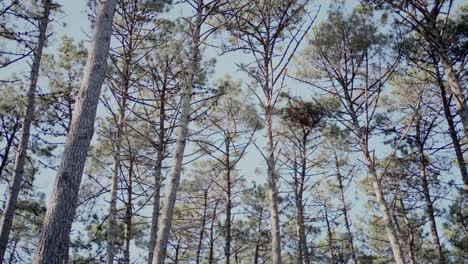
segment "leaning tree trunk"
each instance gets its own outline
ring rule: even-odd
[[[105,75],[106,62],[108,57],[112,28],[112,24],[117,0],[103,0],[99,2],[92,40],[87,61],[83,76],[83,81],[78,96],[69,132],[66,141],[61,161],[49,203],[33,261],[34,264],[61,264],[63,260],[62,253],[69,247],[67,243],[77,204],[79,190],[86,159],[94,131],[94,125],[101,89]]]
[[[192,42],[190,63],[185,82],[182,95],[182,106],[179,131],[173,157],[173,162],[163,206],[161,216],[160,214],[159,228],[157,238],[157,242],[155,248],[149,250],[154,250],[154,254],[152,262],[154,264],[163,264],[164,262],[171,227],[175,204],[178,186],[180,181],[180,176],[183,158],[188,132],[188,126],[190,118],[191,104],[192,95],[195,76],[198,69],[199,45],[203,11],[203,0],[198,0],[197,15],[195,22],[195,26],[192,38]]]
[[[364,127],[361,127],[354,108],[353,101],[348,93],[346,93],[346,99],[354,128],[357,132],[360,148],[365,158],[367,167],[370,173],[372,180],[372,186],[375,197],[375,201],[382,215],[383,222],[396,264],[404,264],[404,260],[400,243],[398,238],[398,234],[395,223],[392,218],[389,207],[384,195],[384,191],[382,185],[382,177],[386,175],[379,176],[376,167],[375,160],[372,158],[368,148],[368,140],[366,135],[364,132],[368,130]]]
[[[124,224],[125,222],[124,231],[123,256],[124,256],[123,263],[126,264],[130,264],[130,244],[132,236],[131,232],[133,212],[132,207],[133,182],[134,164],[135,160],[135,156],[130,152],[129,167],[128,171],[127,190],[127,200],[125,203],[125,211]]]
[[[3,261],[13,221],[14,213],[20,190],[23,177],[31,126],[33,120],[35,105],[35,97],[37,81],[39,76],[40,65],[44,46],[47,38],[47,28],[49,21],[51,6],[51,0],[44,0],[43,12],[39,22],[39,33],[37,46],[34,51],[34,55],[30,75],[30,83],[27,97],[27,101],[22,124],[21,135],[17,151],[15,163],[14,174],[12,178],[12,184],[8,193],[7,201],[0,222],[0,262]]]
[[[445,86],[442,79],[442,76],[440,76],[438,67],[436,67],[438,84],[439,84],[440,92],[441,97],[444,109],[444,113],[448,125],[450,137],[451,137],[456,156],[461,175],[464,183],[464,192],[466,197],[468,197],[468,173],[465,160],[463,154],[460,143],[457,133],[452,115],[450,108],[450,103],[447,97],[446,87]]]
[[[468,107],[465,94],[465,89],[461,86],[459,78],[454,68],[450,58],[445,48],[438,48],[437,51],[438,52],[441,64],[444,69],[448,81],[448,85],[454,98],[457,112],[460,117],[463,127],[465,137],[468,136]]]

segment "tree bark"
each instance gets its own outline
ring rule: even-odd
[[[12,178],[12,183],[9,190],[6,205],[0,220],[0,263],[3,262],[10,232],[13,224],[14,213],[20,190],[22,181],[24,174],[24,170],[26,159],[31,126],[34,118],[36,90],[43,50],[47,37],[47,30],[51,8],[51,0],[43,0],[43,11],[39,23],[39,33],[37,45],[34,51],[33,61],[30,74],[30,83],[27,96],[27,100],[21,130],[21,134],[16,156],[15,163],[14,174]]]
[[[439,55],[441,64],[444,69],[448,81],[448,85],[455,100],[456,110],[461,120],[463,127],[465,137],[468,136],[468,106],[466,101],[465,90],[461,86],[460,81],[451,61],[450,57],[449,57],[445,48],[438,48],[437,52]],[[467,178],[463,180],[468,180]]]
[[[325,201],[324,208],[325,218],[327,229],[327,234],[329,242],[329,245],[330,263],[333,264],[335,263],[334,251],[333,246],[333,236],[331,228],[331,225],[329,220],[328,215],[327,203]]]
[[[128,172],[127,189],[127,200],[125,204],[125,214],[124,221],[125,225],[124,230],[124,243],[123,248],[124,248],[123,252],[124,257],[123,262],[126,264],[130,264],[130,244],[132,235],[131,234],[132,220],[133,214],[132,205],[133,183],[133,176],[135,156],[130,152],[129,168]]]
[[[103,0],[99,2],[92,40],[83,77],[83,81],[78,95],[71,125],[66,141],[62,158],[48,206],[33,262],[35,264],[61,264],[63,260],[62,252],[68,247],[67,239],[69,235],[77,204],[79,190],[86,159],[90,144],[94,131],[94,125],[101,89],[105,75],[106,62],[108,57],[112,28],[112,24],[117,0]]]
[[[156,244],[158,227],[158,220],[160,213],[160,196],[161,186],[162,164],[164,159],[165,139],[165,108],[166,86],[164,85],[162,89],[160,100],[159,129],[159,137],[157,149],[157,153],[155,170],[153,199],[152,216],[151,229],[149,246],[148,259],[148,264],[151,264],[153,259],[154,253],[154,249]]]
[[[351,231],[351,224],[349,218],[349,214],[347,204],[345,198],[345,192],[343,183],[343,179],[341,174],[339,162],[337,156],[335,156],[335,164],[337,172],[337,178],[339,186],[338,186],[340,190],[340,197],[344,219],[345,226],[347,231],[348,238],[349,248],[353,262],[355,264],[359,263],[357,261],[356,253],[354,247],[353,235]]]
[[[272,246],[272,264],[281,264],[281,239],[279,215],[278,202],[277,176],[275,169],[274,144],[272,121],[272,98],[268,94],[264,104],[265,118],[265,130],[267,142],[266,141],[267,147],[266,146],[267,156],[267,180],[269,189],[268,193],[271,215],[271,224]],[[270,91],[269,82],[267,81],[266,82],[264,90],[266,91]],[[267,70],[266,80],[268,80],[269,75]],[[268,69],[269,65],[265,65],[266,69]]]
[[[197,13],[196,19],[194,24],[195,28],[192,37],[192,42],[190,63],[189,70],[186,77],[182,98],[182,107],[179,131],[173,157],[173,162],[163,206],[159,224],[156,247],[154,249],[153,264],[163,264],[166,253],[166,248],[168,243],[174,210],[178,186],[180,181],[180,175],[188,130],[190,115],[192,94],[195,76],[198,70],[199,45],[200,39],[200,32],[202,23],[203,7],[203,0],[198,0]]]
[[[421,140],[420,126],[417,122],[416,129],[416,138],[418,146],[418,151],[419,165],[421,184],[422,185],[426,208],[425,212],[429,222],[433,244],[435,254],[437,259],[437,263],[442,264],[444,263],[442,249],[438,233],[434,211],[433,204],[431,197],[429,188],[429,184],[426,170],[427,166],[424,148],[424,144]]]
[[[449,133],[452,140],[453,146],[455,151],[458,164],[464,185],[464,193],[467,198],[468,196],[468,173],[465,160],[463,154],[461,147],[460,141],[458,137],[454,122],[450,108],[450,103],[447,97],[445,86],[439,72],[437,65],[436,64],[437,78],[444,109],[444,114],[446,118],[448,126]]]
[[[2,177],[3,173],[5,170],[9,162],[8,161],[10,155],[10,151],[12,148],[13,147],[16,134],[18,131],[20,127],[20,123],[19,122],[15,122],[15,124],[12,129],[10,137],[7,136],[6,142],[3,155],[0,157],[2,157],[2,161],[0,164],[0,177]],[[0,229],[1,231],[1,227]]]
[[[115,230],[117,210],[117,194],[119,181],[121,154],[121,144],[122,136],[123,124],[125,117],[125,112],[126,98],[124,94],[122,103],[120,106],[119,115],[117,123],[117,129],[115,138],[114,161],[114,168],[112,177],[111,192],[111,196],[109,208],[109,224],[107,236],[106,261],[107,264],[113,264],[114,260],[114,245],[116,241],[116,230]]]
[[[230,153],[230,144],[229,131],[226,140],[226,147],[225,151],[226,155],[226,193],[226,197],[227,203],[226,201],[225,232],[225,264],[230,264],[231,246],[231,226],[232,194],[232,181],[231,176]]]
[[[199,239],[196,254],[196,264],[199,264],[200,262],[201,253],[203,245],[203,241],[205,232],[206,218],[208,203],[208,188],[204,193],[203,213],[202,214],[202,221],[199,235]]]
[[[218,203],[216,200],[215,205],[213,211],[210,228],[210,244],[208,258],[208,264],[213,264],[214,262],[214,245],[215,241],[214,234],[214,228],[216,217],[216,215]]]

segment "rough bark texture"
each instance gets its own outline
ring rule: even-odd
[[[36,251],[33,260],[33,264],[62,264],[64,251],[68,249],[68,239],[75,212],[82,175],[91,140],[94,132],[94,125],[101,89],[105,75],[106,62],[108,57],[112,29],[112,25],[116,4],[116,0],[99,1],[96,20],[94,27],[93,38],[90,48],[81,86],[74,111],[72,121],[65,145],[60,165],[51,195]]]
[[[15,163],[14,174],[11,181],[12,183],[9,190],[5,208],[1,217],[0,224],[0,262],[3,261],[13,221],[14,213],[20,190],[23,177],[31,126],[33,120],[35,108],[35,98],[37,81],[39,76],[40,65],[44,46],[47,38],[47,29],[51,7],[51,0],[43,0],[43,11],[42,16],[39,22],[39,33],[37,45],[34,51],[33,61],[30,74],[30,83],[27,98],[26,109],[25,109],[22,123],[21,134],[16,156]],[[7,157],[4,157],[4,161],[6,162]]]
[[[203,0],[198,0],[197,15],[194,24],[194,31],[192,37],[192,42],[190,64],[187,74],[183,90],[182,105],[179,130],[173,157],[173,162],[169,178],[167,189],[164,200],[162,211],[159,222],[159,228],[157,236],[157,242],[154,249],[153,264],[163,264],[164,262],[171,227],[175,204],[178,186],[180,181],[180,175],[188,130],[190,115],[192,94],[195,76],[198,69],[198,61],[199,51],[200,33],[202,21],[203,9]]]

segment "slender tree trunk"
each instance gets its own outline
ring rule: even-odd
[[[217,210],[218,202],[216,202],[213,211],[213,213],[211,221],[210,232],[210,244],[208,258],[208,264],[213,264],[214,262],[214,241],[215,243],[214,234],[214,226],[216,219],[216,214]]]
[[[353,235],[351,231],[351,224],[349,218],[349,213],[345,197],[345,192],[343,182],[343,178],[341,174],[339,160],[338,162],[338,158],[335,154],[335,164],[337,172],[338,188],[339,186],[340,192],[340,197],[345,226],[347,231],[349,247],[353,263],[357,264],[357,260],[356,253],[354,247]]]
[[[424,148],[424,144],[421,140],[421,134],[419,120],[416,126],[416,138],[418,146],[419,166],[421,183],[426,207],[425,213],[429,221],[429,225],[431,230],[431,234],[433,243],[434,251],[437,259],[437,263],[441,264],[444,263],[444,257],[443,259],[442,249],[438,233],[434,211],[433,205],[431,197],[429,188],[429,184],[427,176],[427,161],[425,155]]]
[[[197,15],[194,25],[195,27],[192,38],[191,56],[189,70],[186,77],[182,98],[182,107],[179,131],[173,157],[173,162],[163,206],[160,220],[156,246],[154,249],[153,264],[163,264],[165,259],[167,243],[168,243],[177,193],[177,189],[180,181],[180,175],[188,130],[188,126],[190,117],[191,103],[194,80],[198,70],[199,45],[203,11],[203,0],[198,0]]]
[[[271,216],[271,223],[272,245],[272,264],[281,264],[281,244],[280,223],[279,218],[278,199],[277,180],[277,176],[275,170],[274,144],[273,142],[272,111],[270,103],[271,100],[267,100],[265,107],[265,128],[267,141],[267,145],[268,185],[269,189],[268,194],[270,206]]]
[[[368,139],[365,132],[367,129],[361,127],[357,118],[351,98],[347,92],[346,98],[353,122],[354,128],[358,133],[359,143],[361,150],[366,160],[366,164],[372,178],[372,186],[375,196],[376,202],[382,215],[385,228],[391,247],[394,259],[397,264],[404,264],[404,259],[402,253],[401,246],[399,242],[398,235],[395,224],[392,218],[384,193],[381,183],[381,178],[377,172],[375,163],[368,150]]]
[[[107,235],[106,262],[108,264],[113,264],[114,260],[114,247],[116,240],[116,231],[117,201],[117,196],[119,180],[121,155],[121,146],[122,136],[123,124],[125,117],[125,108],[126,102],[126,98],[124,94],[122,103],[120,106],[119,115],[117,123],[117,129],[115,137],[115,142],[113,171],[111,189],[111,196],[109,210],[109,225]]]
[[[164,86],[161,93],[160,98],[159,133],[159,137],[157,149],[157,157],[155,169],[153,201],[152,213],[152,217],[150,239],[148,257],[148,264],[151,264],[153,259],[154,253],[154,249],[156,244],[158,227],[158,220],[160,212],[160,196],[161,186],[162,164],[164,159],[165,139],[165,108],[166,86]]]
[[[374,166],[371,164],[372,184],[376,198],[377,204],[382,214],[382,217],[384,222],[385,228],[392,250],[395,262],[398,264],[404,264],[404,260],[402,254],[401,246],[399,242],[397,232],[395,228],[395,224],[391,216],[388,206],[387,202],[384,197],[384,195],[381,184]]]
[[[333,236],[331,228],[331,225],[328,216],[328,211],[327,206],[328,206],[325,202],[324,207],[325,219],[327,228],[327,232],[329,243],[329,249],[330,259],[330,263],[333,264],[335,263],[334,251],[333,246],[334,246],[333,241]]]
[[[409,264],[416,264],[416,258],[414,254],[415,239],[414,237],[413,228],[409,219],[406,212],[407,212],[405,206],[403,199],[400,194],[399,196],[398,194],[398,199],[401,205],[402,213],[405,225],[406,225],[409,230],[408,239],[402,242],[406,245],[406,248],[407,254],[409,257]],[[396,214],[395,217],[395,222],[398,222],[396,218]]]
[[[261,228],[263,215],[263,211],[264,210],[260,209],[258,221],[257,226],[256,238],[255,247],[253,258],[253,264],[258,264],[259,262],[260,252]]]
[[[457,160],[460,171],[464,184],[464,193],[468,198],[468,173],[465,160],[463,154],[460,143],[454,123],[450,108],[450,103],[447,97],[445,86],[443,82],[442,77],[440,76],[438,67],[436,65],[437,78],[441,94],[441,98],[443,103],[444,110],[444,114],[446,118],[449,130],[450,137],[451,137]],[[466,132],[465,135],[466,137]]]
[[[232,189],[231,191],[232,185],[231,173],[230,156],[230,140],[229,135],[226,140],[226,150],[225,148],[226,156],[226,200],[225,233],[225,264],[230,264],[231,246],[231,225],[232,193]]]
[[[119,178],[120,164],[120,157],[117,156],[120,155],[120,139],[121,129],[119,125],[118,125],[117,129],[116,144],[114,156],[114,163],[113,167],[114,167],[112,178],[111,191],[110,205],[109,212],[109,225],[107,235],[106,260],[106,264],[113,264],[114,260],[114,245],[116,241],[116,234],[115,229],[117,210],[117,195]]]
[[[127,185],[127,200],[125,204],[125,215],[124,242],[123,249],[124,261],[125,264],[130,264],[130,244],[132,236],[131,234],[132,228],[131,230],[133,213],[132,206],[133,183],[133,176],[135,156],[131,152],[130,154],[129,167]]]
[[[200,258],[203,245],[204,234],[205,232],[206,218],[208,203],[208,188],[204,193],[204,200],[203,207],[202,220],[201,227],[199,235],[199,239],[196,254],[196,264],[199,264],[200,262]]]
[[[84,167],[91,140],[94,132],[94,123],[101,90],[105,75],[106,62],[108,58],[113,19],[117,0],[104,0],[99,2],[96,20],[94,27],[93,40],[90,47],[87,63],[84,71],[83,80],[75,107],[72,121],[65,145],[64,150],[54,186],[48,206],[42,229],[33,261],[34,264],[62,264],[62,251],[68,248],[68,244],[64,243],[69,235],[77,204],[78,195]]]
[[[21,239],[15,239],[14,242],[12,251],[11,251],[8,263],[11,264],[15,263],[15,259],[16,249],[18,244],[20,240]]]
[[[51,0],[43,0],[43,11],[39,23],[39,33],[37,45],[35,48],[30,75],[30,82],[21,130],[21,134],[16,156],[15,163],[14,174],[12,178],[12,183],[9,190],[5,209],[0,220],[0,263],[3,262],[13,221],[14,213],[20,190],[23,177],[27,153],[27,149],[30,135],[30,131],[34,116],[35,106],[35,96],[41,61],[43,50],[47,37],[47,30],[51,8]]]
[[[302,228],[301,205],[300,192],[298,172],[299,168],[298,167],[297,156],[295,151],[294,153],[293,167],[294,173],[294,189],[296,216],[296,233],[298,241],[297,260],[297,264],[302,264],[303,262],[303,244]]]
[[[448,81],[448,85],[455,100],[456,110],[460,117],[463,125],[465,138],[468,134],[468,108],[465,96],[465,91],[462,87],[459,80],[458,76],[449,57],[445,48],[439,48],[437,51],[439,55],[441,64],[444,69]]]
[[[0,164],[0,177],[2,177],[4,171],[5,171],[7,164],[8,166],[8,161],[10,153],[10,151],[13,146],[15,137],[17,132],[20,127],[20,123],[18,122],[17,121],[13,127],[10,137],[7,137],[5,146],[4,150],[4,154],[2,156],[2,161]],[[1,238],[0,240],[1,242]]]

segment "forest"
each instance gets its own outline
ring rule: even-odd
[[[464,0],[27,0],[0,0],[0,263],[66,264],[129,263],[144,264],[182,263],[205,264],[308,264],[315,263],[348,264],[468,264],[468,173],[466,159],[468,128],[467,73],[468,51],[468,2]]]

